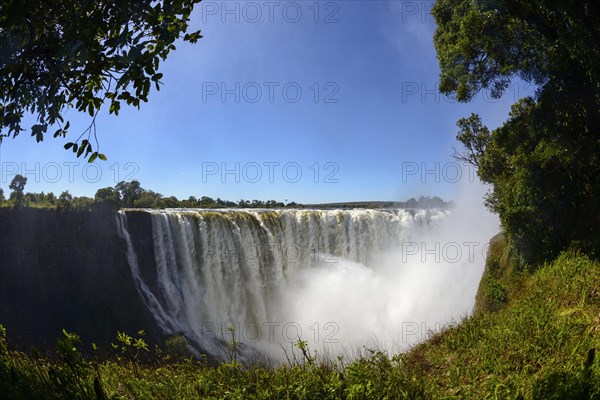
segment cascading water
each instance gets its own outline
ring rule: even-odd
[[[375,294],[390,277],[374,278],[371,268],[385,262],[385,257],[402,245],[434,231],[450,213],[442,210],[230,210],[170,209],[166,210],[120,210],[118,216],[119,230],[128,247],[128,258],[140,295],[165,334],[183,334],[201,350],[218,357],[223,350],[223,328],[232,324],[237,331],[237,339],[253,348],[261,348],[260,344],[281,342],[283,335],[290,343],[304,328],[304,336],[331,333],[342,328],[331,320],[320,321],[310,318],[310,309],[315,316],[335,302],[326,298],[328,293],[343,293],[349,298],[340,302],[352,305],[352,293],[344,293],[345,284],[353,291],[372,290]],[[150,214],[154,255],[151,274],[144,274],[143,270],[150,267],[139,261],[134,239],[128,229],[128,213],[141,212]],[[394,302],[384,299],[375,307],[397,307]],[[360,301],[354,310],[345,310],[346,314],[356,312],[367,302]],[[319,284],[311,283],[310,276],[318,276]],[[355,289],[352,282],[357,279],[361,281]],[[275,328],[287,330],[276,333]],[[335,314],[341,320],[347,317]]]

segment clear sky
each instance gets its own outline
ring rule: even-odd
[[[138,179],[144,188],[180,198],[207,196],[229,200],[254,199],[310,203],[373,200],[404,200],[422,195],[456,198],[459,180],[477,179],[469,169],[456,163],[451,156],[457,130],[456,120],[477,111],[489,127],[496,127],[506,119],[511,103],[531,91],[525,84],[515,81],[500,100],[492,100],[487,92],[480,93],[472,103],[462,105],[436,93],[439,70],[433,45],[434,18],[429,14],[433,1],[204,1],[198,5],[192,17],[191,30],[202,29],[203,38],[195,46],[181,42],[162,67],[164,85],[139,110],[123,106],[118,117],[101,112],[96,124],[101,149],[109,159],[91,166],[62,147],[88,126],[91,117],[71,111],[66,115],[72,126],[68,139],[53,139],[50,134],[40,145],[26,132],[2,144],[0,187],[5,189],[16,172],[28,177],[27,191],[69,191],[75,195],[93,196],[97,189],[128,179]]]

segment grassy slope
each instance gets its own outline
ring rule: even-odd
[[[421,376],[427,391],[433,398],[502,398],[569,399],[600,398],[600,354],[593,359],[595,349],[600,350],[600,264],[577,254],[567,253],[532,273],[520,272],[510,264],[510,256],[506,254],[504,242],[501,238],[492,249],[478,295],[476,315],[458,326],[447,330],[412,350],[407,366]]]
[[[174,399],[199,398],[326,398],[379,399],[383,398],[538,399],[587,399],[600,398],[600,354],[594,358],[594,349],[600,350],[600,263],[594,262],[579,254],[567,253],[534,272],[520,272],[513,267],[503,239],[499,236],[492,247],[478,296],[476,314],[456,327],[448,328],[406,354],[390,358],[378,353],[350,364],[336,360],[281,367],[275,369],[243,368],[231,363],[215,367],[201,366],[192,362],[166,363],[160,362],[152,367],[139,367],[137,374],[131,363],[122,360],[95,364],[89,361],[77,362],[72,366],[43,359],[34,362],[30,358],[3,350],[0,337],[0,392],[4,398],[96,398],[93,388],[94,366],[98,369],[107,398],[122,399],[170,398]]]

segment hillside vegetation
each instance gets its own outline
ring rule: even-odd
[[[270,368],[242,365],[235,360],[233,343],[231,360],[216,366],[185,358],[183,344],[174,338],[164,350],[149,349],[139,334],[134,338],[120,333],[108,359],[98,360],[95,356],[81,357],[80,350],[95,355],[90,344],[80,344],[76,335],[67,332],[59,339],[56,354],[44,356],[34,353],[28,355],[8,349],[5,331],[0,332],[0,393],[7,399],[188,399],[197,398],[384,399],[438,399],[449,398],[472,399],[600,399],[600,364],[596,351],[600,345],[600,264],[576,252],[565,252],[553,262],[545,264],[535,271],[520,271],[507,251],[504,238],[496,237],[491,248],[487,267],[480,287],[475,314],[456,326],[447,328],[405,354],[390,356],[373,351],[352,362],[343,358],[325,359],[315,357],[302,341],[296,344],[296,353],[287,365]]]

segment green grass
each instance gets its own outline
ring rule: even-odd
[[[408,353],[391,357],[375,352],[356,361],[315,359],[310,352],[302,353],[303,343],[298,343],[297,354],[306,361],[270,368],[243,366],[234,361],[213,366],[179,357],[176,362],[167,352],[145,349],[143,341],[121,337],[110,360],[94,361],[94,357],[80,358],[81,345],[73,335],[61,339],[57,356],[28,355],[8,349],[4,334],[0,333],[0,397],[4,399],[97,399],[171,399],[220,398],[349,399],[446,399],[600,399],[600,355],[595,356],[595,349],[600,350],[600,264],[574,252],[562,254],[558,259],[531,272],[520,270],[511,263],[504,242],[500,240],[492,248],[477,300],[478,306],[474,316],[437,334]]]
[[[437,335],[433,339],[414,348],[409,355],[414,361],[410,367],[421,376],[426,385],[426,392],[434,398],[450,398],[477,399],[481,398],[570,399],[600,398],[600,369],[598,359],[592,359],[595,349],[600,349],[600,264],[577,254],[563,254],[551,264],[545,265],[528,277],[521,278],[518,287],[507,295],[504,306],[495,312],[481,310],[473,317]]]

